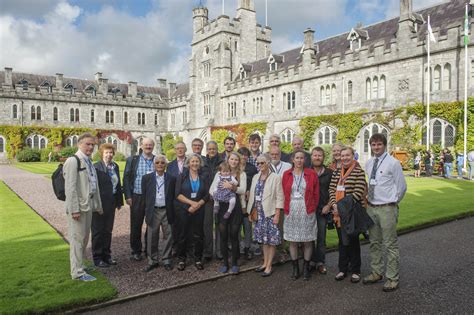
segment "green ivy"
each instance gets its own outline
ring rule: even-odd
[[[179,136],[175,138],[173,135],[168,133],[163,136],[161,145],[162,149],[162,152],[166,157],[170,162],[176,158],[175,150],[174,152],[174,147],[176,143],[183,140],[183,138]]]

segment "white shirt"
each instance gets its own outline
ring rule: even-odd
[[[155,207],[163,207],[166,205],[165,198],[165,189],[164,184],[165,182],[164,175],[160,176],[156,172],[156,192]]]
[[[375,205],[379,205],[391,203],[399,203],[403,198],[406,192],[407,187],[400,162],[385,152],[379,158],[377,169],[375,176],[376,184],[374,188],[374,195],[373,200],[368,200],[368,202]],[[366,173],[370,180],[375,159],[373,156],[366,164]]]
[[[290,163],[282,161],[279,161],[281,162],[277,165],[271,164],[271,168],[273,171],[274,172],[281,177],[282,177],[284,172],[292,168],[292,166]]]

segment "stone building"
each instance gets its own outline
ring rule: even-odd
[[[135,81],[124,84],[111,83],[98,72],[92,81],[66,78],[61,74],[50,76],[17,73],[6,67],[0,75],[0,124],[60,126],[84,126],[94,128],[130,131],[133,139],[131,144],[112,135],[106,141],[117,143],[118,150],[128,155],[135,153],[140,137],[151,136],[159,142],[161,134],[170,133],[182,136],[187,143],[194,137],[210,140],[210,127],[261,121],[268,122],[264,140],[272,133],[281,134],[284,141],[289,141],[300,132],[299,122],[303,117],[359,111],[363,108],[369,112],[390,111],[400,106],[418,102],[426,102],[429,70],[432,102],[462,100],[464,93],[464,60],[463,31],[465,0],[451,0],[416,12],[412,11],[412,0],[400,0],[400,16],[368,26],[356,25],[346,33],[315,41],[315,31],[308,29],[303,31],[302,46],[285,52],[274,52],[271,48],[272,29],[257,24],[254,0],[238,0],[236,18],[222,15],[210,22],[207,7],[193,8],[193,34],[189,64],[189,82],[183,84],[167,83],[165,79],[159,79],[156,87],[139,86]],[[450,145],[454,138],[455,128],[445,121],[433,117],[431,121],[431,139],[443,145]],[[389,126],[371,124],[363,127],[354,145],[363,161],[368,157],[367,140],[373,132],[384,132],[390,137]],[[314,135],[314,144],[329,144],[335,141],[338,129],[330,125],[319,128]],[[474,37],[471,30],[468,57],[468,95],[474,95]],[[428,14],[437,43],[431,43],[431,63],[428,71],[426,44]],[[35,146],[48,141],[39,135],[30,135],[28,145]],[[7,141],[0,134],[0,151],[4,150]]]

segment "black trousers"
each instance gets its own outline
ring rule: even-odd
[[[239,198],[237,197],[236,205],[231,215],[228,219],[224,219],[223,216],[227,211],[229,204],[230,203],[222,202],[219,203],[220,210],[217,216],[220,235],[220,244],[221,254],[223,258],[223,264],[228,265],[228,261],[229,256],[228,251],[228,242],[230,237],[232,260],[232,266],[237,266],[240,254],[239,241],[239,235],[242,222],[242,212]]]
[[[316,213],[317,225],[318,230],[317,231],[317,238],[316,245],[313,251],[312,258],[311,260],[317,264],[325,264],[326,248],[326,243],[327,221],[327,216],[320,213]]]
[[[142,245],[142,227],[144,223],[145,213],[145,201],[141,194],[132,194],[132,204],[130,212],[130,242],[131,250],[132,254],[141,254],[143,246]],[[145,247],[146,245],[146,234],[145,236]]]
[[[339,240],[339,257],[338,266],[340,272],[348,273],[348,272],[352,273],[356,273],[360,274],[361,268],[361,253],[359,237],[349,237],[349,243],[346,247],[343,243],[340,229],[337,229],[337,232]]]
[[[176,231],[177,243],[177,254],[179,262],[186,262],[187,250],[190,246],[194,245],[194,256],[195,262],[202,262],[204,231],[203,227],[204,219],[204,205],[198,210],[192,214],[183,209],[177,209],[174,227]]]
[[[91,226],[92,242],[92,254],[94,263],[97,263],[102,260],[109,260],[111,257],[111,246],[112,232],[114,223],[116,206],[115,203],[115,198],[113,204],[101,215],[96,212],[93,213]]]

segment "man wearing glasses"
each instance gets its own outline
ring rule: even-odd
[[[280,136],[277,134],[273,134],[272,136],[271,134],[269,141],[270,143],[269,148],[269,152],[271,152],[272,147],[277,147],[279,150],[281,141]],[[280,156],[281,161],[288,162],[290,162],[291,156],[291,155],[284,152],[281,152],[281,158]]]

